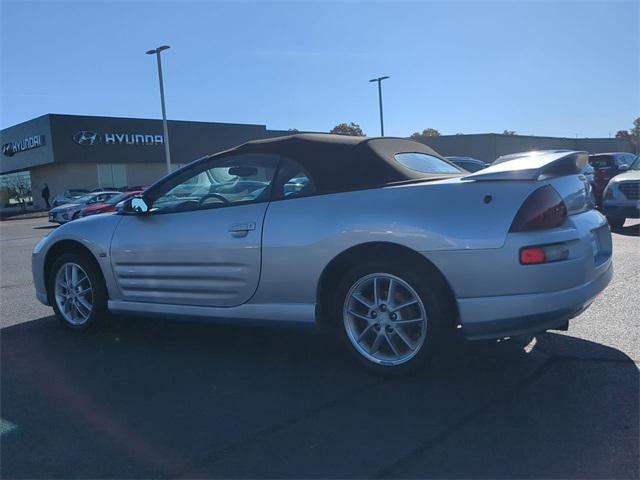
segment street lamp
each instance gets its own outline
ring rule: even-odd
[[[170,152],[168,128],[165,105],[164,92],[161,58],[160,54],[161,52],[170,48],[168,45],[164,45],[148,51],[145,54],[152,55],[156,54],[157,62],[159,82],[163,122],[164,136],[165,156],[167,173],[171,173],[171,167]]]
[[[381,82],[386,79],[391,78],[388,76],[382,76],[384,77],[380,77],[369,80],[369,82],[377,82],[378,86],[379,101],[380,121],[381,136],[384,136],[383,110],[382,103],[382,95]]]

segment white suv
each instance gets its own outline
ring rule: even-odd
[[[620,228],[624,225],[626,218],[640,218],[640,157],[636,157],[635,161],[632,163],[627,172],[618,175],[612,178],[607,185],[604,191],[603,200],[603,211],[613,229]]]

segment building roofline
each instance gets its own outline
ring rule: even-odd
[[[156,121],[163,121],[159,118],[127,117],[96,115],[73,114],[46,113],[22,122],[21,122],[1,128],[2,132],[7,129],[22,125],[44,117],[55,118],[79,118],[104,119],[108,120],[112,119],[131,120]],[[215,122],[196,120],[168,119],[168,123],[194,123],[212,125],[237,126],[248,127],[256,127],[268,130],[266,124],[244,123]]]
[[[0,130],[1,131],[7,130],[7,129],[15,127],[29,123],[42,118],[45,117],[49,117],[52,115],[48,113],[46,113],[21,122],[11,125],[5,127],[1,129]]]
[[[88,118],[111,119],[136,120],[161,121],[163,120],[160,118],[130,117],[111,116],[101,115],[70,114],[47,113],[51,117],[73,117]],[[221,122],[217,122],[197,120],[192,120],[174,119],[168,118],[167,121],[170,122],[193,123],[214,124],[236,126],[245,126],[262,127],[266,128],[266,124],[244,123]]]
[[[617,140],[613,137],[570,137],[552,136],[530,135],[523,135],[517,134],[511,135],[499,133],[489,133],[482,133],[460,134],[455,134],[441,135],[437,137],[421,137],[424,138],[453,137],[470,136],[484,136],[507,137],[532,138],[551,139],[555,140],[559,139],[566,140],[599,140],[603,139],[610,140]],[[627,140],[625,139],[616,139],[619,140]]]

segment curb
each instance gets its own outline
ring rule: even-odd
[[[0,216],[0,222],[16,220],[23,220],[40,218],[44,218],[48,217],[48,212],[33,212],[35,213],[30,213],[17,215],[13,216]]]

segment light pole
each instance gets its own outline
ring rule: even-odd
[[[171,169],[170,150],[168,128],[165,105],[164,92],[161,58],[160,54],[161,52],[170,48],[168,45],[164,45],[148,51],[145,54],[151,55],[155,54],[157,58],[157,62],[159,82],[163,122],[164,136],[165,157],[166,163],[167,173],[171,173]]]
[[[380,77],[369,80],[369,82],[377,82],[378,86],[379,101],[380,121],[381,136],[384,136],[384,127],[383,116],[382,97],[382,93],[381,82],[386,79],[391,78],[388,76],[382,76],[384,77]]]

